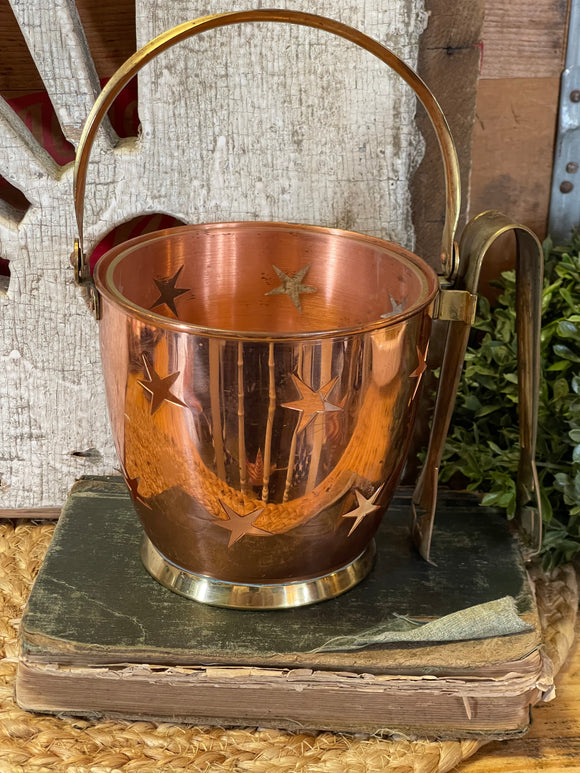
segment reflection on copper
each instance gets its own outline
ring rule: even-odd
[[[141,237],[109,252],[98,265],[95,279],[102,296],[101,336],[106,387],[117,447],[138,512],[149,539],[167,560],[190,572],[232,583],[294,582],[331,573],[352,562],[367,549],[397,483],[415,410],[414,396],[420,376],[419,354],[426,351],[437,280],[432,271],[404,249],[370,237],[313,227],[263,223],[242,223],[184,227]],[[318,289],[301,295],[302,312],[282,293],[270,293],[277,281],[271,265],[284,266],[285,274]],[[169,303],[150,308],[159,296],[153,277],[176,277],[173,285],[193,290],[178,296],[175,319]],[[390,298],[406,299],[403,310],[381,320]],[[307,277],[299,275],[310,264]]]

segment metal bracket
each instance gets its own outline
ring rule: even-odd
[[[86,260],[86,256],[82,251],[79,238],[75,238],[74,249],[70,256],[70,261],[74,271],[75,283],[79,286],[87,290],[89,307],[93,315],[97,321],[101,319],[101,309],[100,296],[93,282],[88,261]]]
[[[465,290],[442,289],[437,297],[433,312],[433,318],[445,321],[462,322],[470,326],[474,323],[476,317],[477,303],[477,294],[473,294]]]
[[[565,243],[570,239],[571,231],[580,225],[580,0],[571,0],[571,5],[565,69],[561,78],[560,100],[557,137],[553,172],[548,231],[555,243]]]
[[[85,255],[82,251],[79,238],[75,238],[74,249],[70,256],[70,262],[74,270],[75,283],[80,286],[86,285],[86,284],[91,282],[90,270]]]

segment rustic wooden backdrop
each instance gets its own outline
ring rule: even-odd
[[[109,471],[116,465],[107,428],[96,346],[96,331],[66,266],[74,229],[70,206],[61,203],[70,192],[70,172],[63,174],[20,129],[4,108],[0,142],[0,172],[15,185],[2,188],[6,203],[0,202],[0,257],[12,260],[7,294],[0,298],[0,509],[58,506],[75,476]],[[540,0],[536,3],[472,0],[453,5],[441,0],[392,2],[336,3],[328,2],[287,4],[335,16],[380,38],[412,64],[416,64],[443,104],[457,142],[462,168],[464,217],[490,207],[503,209],[545,236],[558,91],[565,42],[567,7],[565,0]],[[437,252],[442,216],[441,167],[423,116],[418,115],[419,126],[425,133],[427,152],[412,182],[414,229],[407,185],[422,148],[413,124],[414,105],[396,83],[361,60],[349,60],[356,79],[364,72],[370,99],[348,104],[349,73],[331,72],[342,84],[342,97],[321,60],[320,70],[306,77],[306,85],[319,82],[312,101],[320,100],[329,113],[304,137],[305,120],[294,122],[303,130],[292,136],[287,127],[274,127],[271,146],[290,136],[293,151],[306,147],[309,182],[301,189],[301,168],[290,170],[288,191],[280,198],[260,180],[235,216],[312,220],[384,235],[407,244],[432,261]],[[91,67],[74,24],[67,30],[58,14],[66,13],[67,1],[2,0],[0,7],[0,94],[7,100],[48,88],[68,138],[73,143],[101,78],[107,78],[136,47],[157,32],[185,18],[230,7],[229,3],[160,2],[139,0],[78,0],[77,6],[95,68]],[[146,132],[160,125],[181,135],[171,163],[154,153],[152,172],[139,173],[144,197],[127,180],[104,206],[111,175],[123,169],[106,161],[107,139],[103,138],[99,151],[101,180],[89,204],[91,245],[122,219],[142,211],[168,211],[183,219],[213,219],[236,203],[236,191],[223,183],[223,168],[228,165],[226,134],[215,120],[212,129],[219,140],[205,150],[213,165],[197,179],[214,189],[204,200],[191,194],[184,205],[167,187],[155,192],[152,179],[177,172],[188,137],[201,129],[194,112],[174,124],[166,118],[167,69],[161,64],[140,82],[140,117]],[[379,124],[343,163],[330,157],[351,117],[364,134],[366,123]],[[221,71],[210,68],[197,84],[198,70],[173,59],[195,103],[195,92]],[[270,146],[247,143],[247,149],[259,154],[265,147],[271,166],[280,163]],[[487,273],[494,273],[510,260],[509,252],[497,254]],[[320,125],[331,127],[325,150],[317,145]],[[279,79],[274,99],[285,93],[294,74]],[[25,187],[32,207],[17,229],[27,203],[19,197],[18,187]],[[238,181],[261,173],[255,166],[239,169]],[[351,186],[341,192],[327,181],[348,178]],[[58,255],[46,255],[47,236],[58,243]],[[230,57],[243,41],[223,41]],[[32,59],[20,28],[25,30],[37,62]],[[324,202],[312,208],[322,189]],[[419,43],[428,12],[430,21]],[[283,61],[268,54],[264,61]],[[385,149],[396,148],[387,160]]]
[[[118,142],[110,126],[105,128],[93,153],[85,206],[86,246],[88,253],[113,227],[146,213],[166,213],[184,222],[265,219],[315,223],[381,235],[412,248],[414,240],[408,182],[422,152],[422,141],[414,123],[415,101],[411,91],[378,60],[345,41],[319,31],[287,25],[244,25],[211,32],[166,53],[138,74],[140,133]],[[0,300],[3,324],[0,330],[0,446],[2,450],[0,508],[58,506],[74,479],[84,473],[108,473],[117,465],[110,437],[102,383],[95,322],[89,318],[83,296],[73,284],[68,258],[75,233],[71,193],[72,169],[59,167],[3,101],[0,105],[0,171],[31,205],[25,212],[4,204],[0,226],[0,253],[11,262],[8,289]],[[81,3],[79,20],[74,0],[9,0],[18,25],[12,29],[15,40],[20,27],[67,140],[74,145],[102,79],[117,62],[104,55],[105,69],[94,68],[91,45],[100,57],[103,29],[113,30],[128,52],[181,21],[232,8],[225,0],[210,0],[202,5],[191,0],[136,0],[134,11],[136,21],[126,29],[128,42],[109,24],[118,17],[119,3]],[[332,0],[290,2],[290,6],[340,18],[378,38],[414,65],[426,17],[419,0],[406,0],[388,4],[375,0],[338,5]],[[96,37],[84,35],[82,20]]]

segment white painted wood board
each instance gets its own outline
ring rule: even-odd
[[[166,212],[188,223],[227,220],[283,220],[342,227],[387,237],[412,249],[413,241],[408,184],[424,146],[414,124],[415,101],[411,91],[386,66],[347,43],[315,30],[259,24],[209,32],[166,53],[139,75],[139,112],[143,130],[138,138],[117,143],[110,128],[101,133],[89,174],[85,220],[88,251],[114,226],[148,212]],[[75,234],[72,200],[72,169],[57,167],[5,104],[0,102],[0,173],[25,194],[31,205],[23,220],[0,202],[0,255],[10,260],[11,278],[7,293],[0,300],[0,509],[59,506],[78,475],[111,473],[117,465],[108,424],[98,349],[98,330],[73,279],[69,258]],[[96,93],[96,77],[73,0],[10,0],[68,139],[74,143]],[[345,2],[278,2],[278,6],[325,14],[361,29],[380,40],[414,67],[425,16],[421,0]],[[204,5],[186,0],[136,0],[137,43],[191,17],[233,9],[230,3],[213,0]]]

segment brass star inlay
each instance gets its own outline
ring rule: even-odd
[[[297,428],[297,433],[301,432],[318,414],[342,410],[341,406],[338,406],[328,401],[328,396],[336,383],[337,376],[318,390],[314,390],[308,386],[300,379],[296,375],[292,374],[295,385],[300,395],[300,399],[287,403],[282,404],[282,407],[301,412],[300,420]]]
[[[179,406],[186,407],[188,406],[169,390],[180,375],[178,371],[163,378],[158,375],[153,367],[149,362],[145,354],[142,357],[147,378],[147,380],[138,380],[138,384],[151,396],[150,409],[150,415],[152,415],[157,411],[165,400]]]
[[[428,343],[424,354],[417,345],[417,351],[418,363],[416,368],[410,375],[411,378],[417,378],[417,382],[409,404],[414,400],[419,388],[422,378],[427,366],[426,361],[429,345]]]
[[[406,306],[407,301],[406,297],[402,298],[400,302],[397,302],[389,292],[389,300],[391,304],[391,311],[385,313],[381,315],[381,318],[386,319],[399,313],[403,312]]]
[[[190,290],[186,288],[176,288],[175,286],[183,267],[182,265],[172,277],[161,279],[153,279],[160,293],[159,297],[150,308],[153,309],[163,304],[167,306],[176,317],[178,316],[174,300]]]
[[[253,525],[265,508],[258,508],[246,514],[241,514],[237,512],[220,500],[218,500],[228,518],[227,520],[218,519],[214,521],[215,524],[230,531],[230,535],[228,544],[228,548],[247,535],[269,535],[270,533]]]
[[[288,295],[299,312],[302,312],[300,298],[300,294],[305,293],[313,293],[317,292],[316,288],[302,284],[302,280],[310,268],[310,263],[292,276],[289,276],[276,266],[272,265],[275,271],[282,283],[282,285],[264,294],[267,295],[273,295],[284,294]]]
[[[358,503],[358,507],[347,513],[343,514],[342,518],[355,518],[355,521],[348,534],[349,537],[366,516],[380,509],[380,506],[375,504],[376,500],[384,487],[384,482],[371,497],[367,499],[357,488],[355,491]]]

